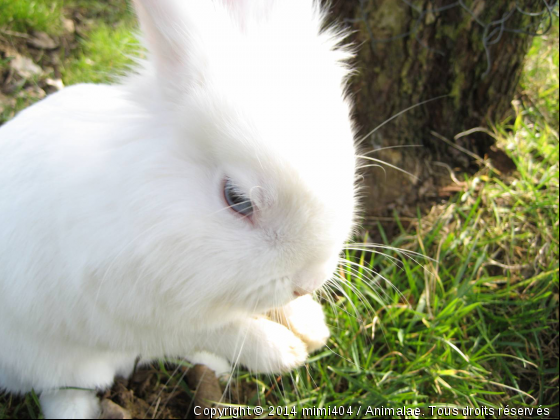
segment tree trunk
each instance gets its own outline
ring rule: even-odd
[[[479,133],[453,140],[455,134],[502,119],[509,112],[532,36],[544,19],[552,19],[544,0],[334,0],[331,5],[333,16],[344,21],[355,30],[352,39],[357,47],[358,74],[352,79],[351,91],[355,99],[355,116],[362,136],[398,112],[423,101],[445,95],[449,96],[412,109],[367,137],[361,145],[365,151],[400,145],[423,145],[425,148],[394,148],[368,154],[419,176],[419,181],[386,166],[384,171],[374,167],[365,171],[365,205],[369,214],[381,215],[389,208],[407,203],[414,204],[438,194],[432,186],[449,180],[449,170],[432,163],[438,160],[453,164],[465,163],[465,155],[434,136],[435,132],[482,156],[491,144],[492,137]]]

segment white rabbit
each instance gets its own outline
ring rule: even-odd
[[[355,152],[349,102],[344,93],[351,52],[341,45],[343,32],[324,28],[325,14],[313,0],[239,1],[134,0],[149,55],[138,72],[116,85],[83,84],[69,87],[33,105],[0,128],[0,388],[16,393],[38,392],[46,418],[90,418],[99,415],[99,403],[93,390],[110,387],[116,375],[129,375],[136,358],[150,359],[209,351],[256,372],[285,372],[303,364],[309,352],[324,345],[329,335],[320,306],[308,296],[296,298],[320,287],[334,272],[340,252],[352,229],[355,209]],[[281,307],[277,322],[262,315]]]

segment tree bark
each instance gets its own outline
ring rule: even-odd
[[[544,19],[552,19],[542,0],[335,0],[331,5],[333,17],[346,22],[354,31],[351,37],[357,49],[358,74],[351,80],[351,92],[355,99],[355,117],[362,136],[400,111],[426,100],[445,95],[449,96],[412,109],[367,137],[361,145],[365,151],[401,145],[423,145],[425,148],[395,148],[382,150],[368,155],[386,161],[418,176],[419,182],[391,168],[369,168],[365,173],[365,206],[369,214],[381,214],[396,204],[416,203],[424,199],[421,194],[434,189],[424,183],[438,184],[445,181],[433,179],[435,174],[449,180],[449,171],[441,166],[435,167],[433,161],[440,160],[452,164],[465,163],[465,156],[431,133],[435,132],[453,141],[455,135],[466,130],[502,120],[509,112],[532,36]],[[456,141],[459,145],[483,156],[492,142],[492,137],[480,133],[463,137]]]

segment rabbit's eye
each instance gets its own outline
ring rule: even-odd
[[[240,192],[236,186],[232,182],[229,178],[226,178],[224,185],[224,196],[227,203],[232,210],[244,216],[250,216],[253,212],[253,206],[251,200]]]

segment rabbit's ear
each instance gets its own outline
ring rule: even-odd
[[[178,12],[176,2],[167,0],[133,0],[144,38],[148,45],[149,50],[156,60],[158,66],[174,67],[180,63],[181,59],[182,41],[172,36],[168,31],[169,27],[173,27],[178,18]]]
[[[271,12],[275,5],[275,1],[273,0],[264,1],[240,0],[222,0],[222,3],[226,9],[230,12],[231,16],[237,21],[239,27],[243,28],[248,20],[251,20],[257,22],[266,21],[270,16]]]
[[[174,0],[132,0],[139,20],[143,39],[148,49],[150,61],[155,68],[159,80],[162,84],[163,89],[172,94],[179,86],[192,84],[196,73],[195,66],[196,60],[193,42],[194,17],[189,15],[185,2]]]

